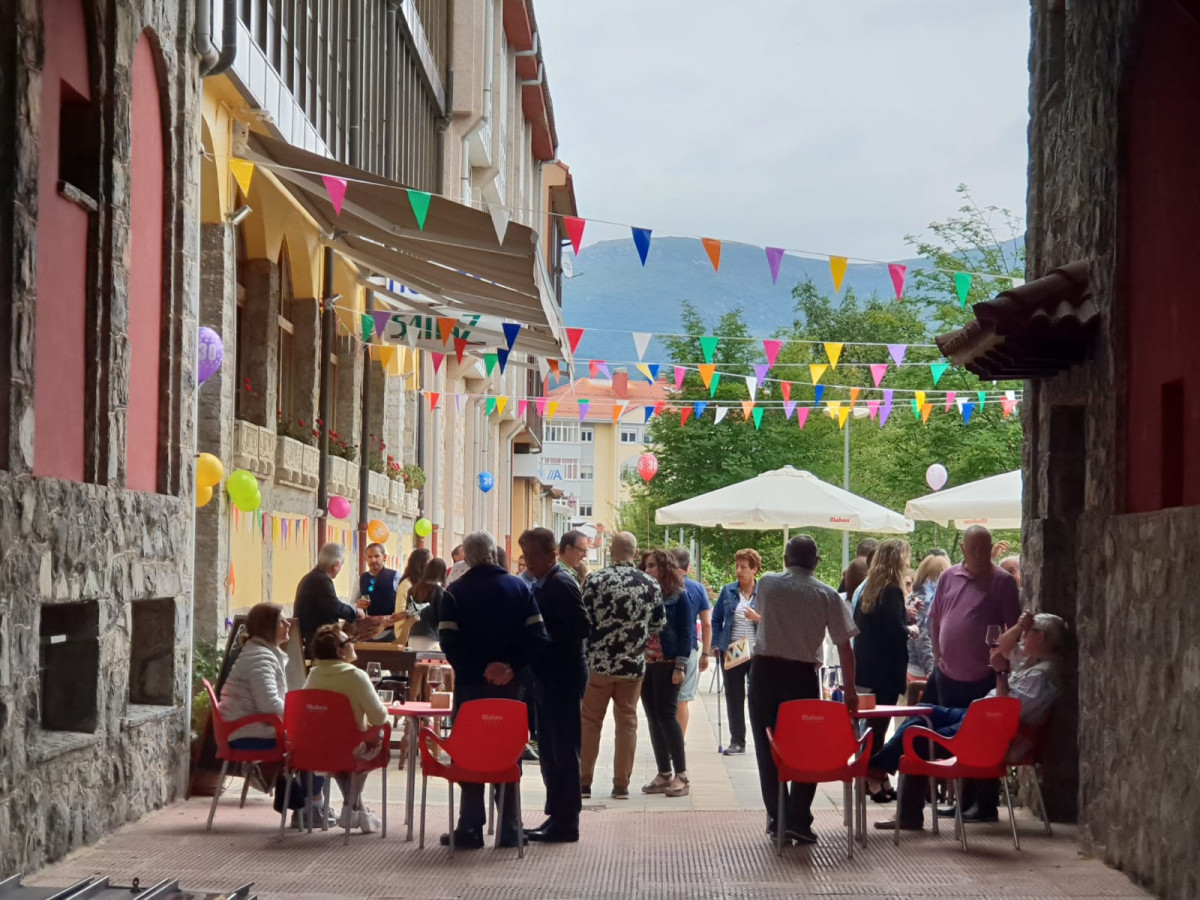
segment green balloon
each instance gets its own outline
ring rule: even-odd
[[[430,535],[432,531],[432,523],[426,518],[419,518],[414,524],[414,530],[415,534],[421,537],[426,537]]]
[[[235,506],[241,511],[247,513],[255,511],[260,507],[262,500],[261,494],[256,485],[252,492],[239,492],[237,495],[231,494],[231,498]]]
[[[236,499],[243,494],[248,500],[258,488],[257,480],[251,471],[240,469],[231,473],[226,480],[226,489],[231,498]]]

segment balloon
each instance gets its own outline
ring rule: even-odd
[[[386,524],[378,520],[371,520],[368,525],[367,530],[368,537],[372,542],[381,543],[388,539],[390,532]]]
[[[196,508],[205,506],[212,498],[213,494],[213,490],[212,486],[204,485],[199,485],[196,491]]]
[[[209,453],[200,453],[197,459],[196,470],[196,483],[198,487],[213,487],[219,484],[224,476],[224,468],[219,458]]]
[[[330,498],[328,506],[329,514],[335,518],[340,519],[344,519],[351,514],[351,503],[344,497],[335,495]]]
[[[938,491],[947,484],[948,477],[948,473],[945,467],[941,463],[936,463],[929,466],[926,472],[926,482],[933,491]]]
[[[231,473],[226,480],[226,489],[231,498],[236,499],[240,494],[244,494],[248,497],[255,491],[259,490],[257,481],[254,474],[242,468]]]
[[[494,476],[489,472],[480,472],[478,476],[478,485],[480,490],[485,493],[489,492],[494,487],[495,481]]]
[[[198,382],[202,384],[218,370],[222,362],[224,353],[223,345],[220,335],[212,329],[203,326],[198,329]]]
[[[237,496],[231,495],[231,498],[235,506],[242,512],[247,513],[255,511],[260,507],[262,500],[261,494],[256,485],[252,492],[248,491],[239,492]]]
[[[637,465],[638,471],[643,480],[648,483],[654,478],[658,471],[658,461],[656,456],[652,453],[644,453],[638,458]]]
[[[414,525],[414,531],[417,536],[422,537],[428,537],[432,531],[432,523],[426,518],[419,518]]]

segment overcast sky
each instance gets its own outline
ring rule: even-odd
[[[1008,207],[1024,218],[1027,156],[1029,0],[536,0],[536,8],[563,160],[571,167],[581,216],[652,228],[655,234],[698,235],[871,259],[912,256],[902,237],[953,213],[959,204],[955,185],[967,182],[980,203]],[[628,236],[628,231],[589,223],[584,241]]]

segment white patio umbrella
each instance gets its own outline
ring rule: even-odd
[[[1021,528],[1022,472],[1017,470],[972,482],[908,501],[904,513],[910,519],[928,521],[947,526],[952,520],[957,529],[964,530],[973,525],[1004,529]]]
[[[690,525],[741,530],[760,530],[817,527],[839,530],[896,534],[911,532],[914,524],[897,513],[845,490],[824,482],[808,472],[785,466],[744,481],[658,509],[655,522],[660,525]]]

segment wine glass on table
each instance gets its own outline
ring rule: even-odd
[[[366,671],[369,679],[377,690],[382,678],[382,670],[379,662],[368,662],[366,665]]]

